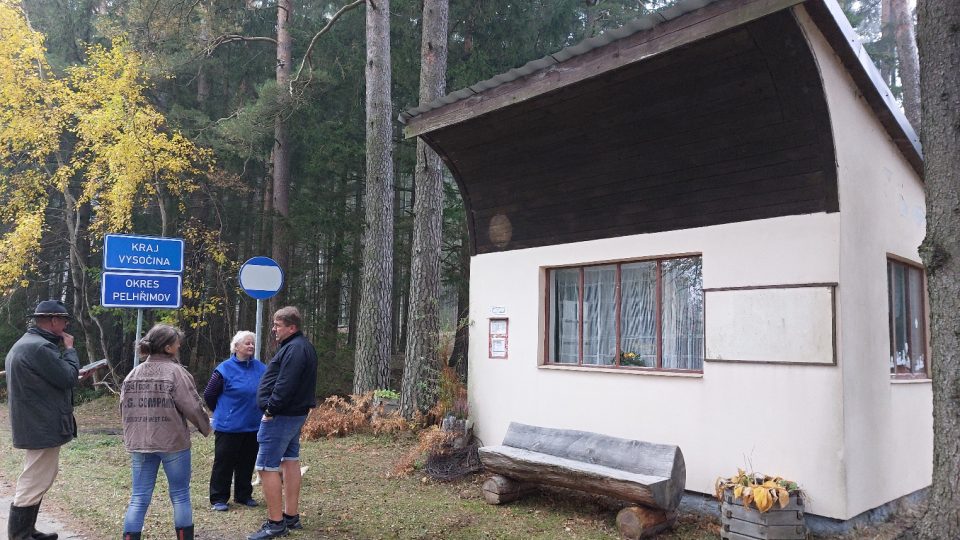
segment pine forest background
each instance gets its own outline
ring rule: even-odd
[[[230,338],[238,330],[254,328],[255,302],[240,291],[236,274],[244,260],[257,255],[273,256],[284,263],[285,289],[267,309],[287,304],[298,306],[322,360],[319,395],[350,393],[358,333],[365,213],[365,26],[363,2],[298,0],[2,0],[8,9],[22,10],[28,29],[43,35],[44,48],[30,65],[46,64],[26,110],[9,109],[0,154],[0,278],[0,359],[24,330],[27,313],[43,298],[63,299],[77,320],[72,327],[83,363],[107,357],[120,375],[131,369],[136,311],[98,307],[103,233],[119,232],[186,239],[183,309],[147,312],[145,326],[160,320],[182,327],[187,336],[180,358],[201,382],[228,352]],[[607,0],[450,0],[446,88],[450,92],[511,69],[672,3],[667,1]],[[394,0],[389,3],[393,185],[392,291],[390,297],[391,386],[398,389],[407,337],[416,156],[416,140],[403,140],[397,114],[418,103],[423,3],[419,0]],[[440,307],[443,359],[463,374],[469,261],[464,212],[454,180],[444,172]],[[912,41],[913,9],[903,0],[841,1],[887,81],[910,111],[912,74],[896,39],[906,23]],[[44,136],[19,144],[35,128],[16,130],[15,119],[42,100],[59,100],[53,109],[69,112],[38,124],[63,127],[46,153],[23,150]],[[275,143],[278,121],[286,126],[284,151],[289,152],[288,208],[275,208]],[[92,103],[100,98],[116,105],[114,121],[130,121],[133,147],[148,136],[158,140],[148,158],[122,145],[123,137],[105,134],[109,107]],[[289,10],[290,82],[279,82],[277,10]],[[69,97],[51,97],[44,85],[59,80],[71,88]],[[131,165],[159,156],[166,160],[136,177]],[[18,30],[6,21],[0,39],[11,44]],[[16,69],[14,64],[0,63],[0,69]]]

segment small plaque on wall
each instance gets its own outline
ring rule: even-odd
[[[489,347],[488,358],[504,359],[508,358],[508,318],[491,318],[489,321]]]

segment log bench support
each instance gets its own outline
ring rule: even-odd
[[[517,499],[533,489],[535,484],[553,485],[616,498],[634,504],[621,510],[617,517],[617,525],[623,539],[632,540],[651,537],[672,527],[676,521],[676,513],[685,485],[685,464],[679,447],[618,438],[588,432],[547,428],[511,423],[502,445],[479,448],[481,462],[487,470],[496,473],[482,484],[484,499],[491,504],[503,504]]]
[[[535,489],[533,484],[521,482],[499,475],[493,475],[485,481],[482,487],[484,499],[490,504],[497,505],[514,501]]]
[[[617,515],[616,524],[622,539],[627,540],[637,540],[654,536],[673,527],[676,522],[676,512],[668,512],[641,506],[629,506],[622,509]]]

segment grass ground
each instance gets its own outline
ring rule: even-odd
[[[545,489],[507,506],[488,506],[479,494],[483,477],[474,475],[458,482],[438,483],[418,474],[399,479],[387,477],[397,459],[416,442],[410,437],[351,436],[345,438],[303,442],[301,458],[310,468],[303,480],[301,512],[306,529],[290,534],[295,539],[617,539],[614,519],[620,507],[615,501],[571,492]],[[119,538],[130,486],[127,453],[123,450],[116,397],[105,397],[83,404],[76,409],[81,437],[62,448],[61,472],[46,501],[63,512],[63,518],[94,538]],[[207,485],[213,457],[213,440],[194,435],[192,497],[198,540],[239,540],[258,528],[265,516],[265,509],[231,506],[230,512],[209,511]],[[165,480],[161,474],[144,530],[145,539],[172,538],[173,525]],[[713,518],[681,514],[676,530],[659,538],[693,540],[719,537],[719,525]],[[22,462],[22,453],[11,448],[6,404],[0,407],[0,477],[14,481]],[[895,529],[859,531],[855,538],[895,538]],[[258,487],[254,497],[263,501]]]
[[[618,508],[614,502],[567,492],[544,491],[502,508],[485,504],[480,494],[481,477],[475,475],[458,482],[439,483],[415,473],[410,478],[387,478],[396,460],[416,442],[410,437],[355,436],[302,443],[302,464],[311,466],[303,482],[301,510],[306,529],[292,534],[292,538],[371,539],[510,539],[609,539],[617,537],[614,521]],[[95,538],[119,537],[130,488],[127,452],[123,449],[115,397],[104,397],[77,407],[80,437],[62,448],[61,472],[47,500],[65,511]],[[209,511],[207,485],[213,457],[213,440],[194,435],[192,497],[198,539],[238,539],[257,529],[264,519],[266,509],[233,506],[225,513]],[[169,538],[172,534],[172,514],[164,478],[161,474],[144,530],[144,538]],[[17,478],[23,454],[11,448],[5,405],[0,410],[0,475],[10,480]],[[673,538],[689,539],[716,538],[718,529],[709,522],[690,516],[683,519]],[[258,487],[254,497],[262,501]]]

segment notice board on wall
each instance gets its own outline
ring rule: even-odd
[[[710,361],[728,361],[828,365],[836,365],[835,298],[836,283],[705,289],[705,360]]]
[[[508,358],[508,346],[509,322],[507,318],[491,318],[489,322],[488,347],[488,358],[495,358],[504,359]]]

